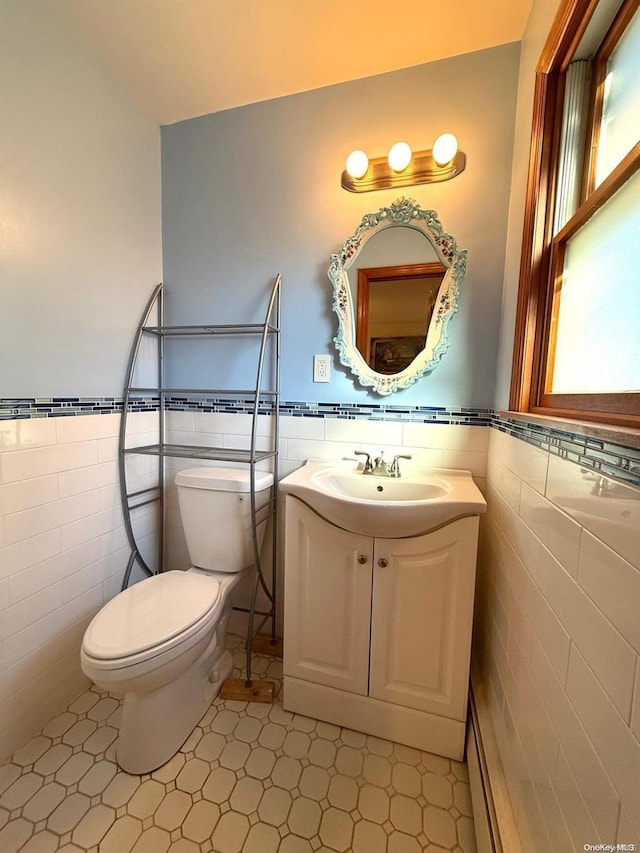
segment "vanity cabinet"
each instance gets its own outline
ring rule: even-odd
[[[286,639],[284,671],[297,678],[356,694],[367,695],[369,676],[369,639],[371,619],[372,539],[348,532],[328,523],[296,498],[287,497],[285,512],[285,614],[284,635]]]
[[[478,526],[478,516],[461,518],[426,534],[404,539],[373,538],[350,533],[324,520],[295,496],[285,496],[285,597],[284,708],[456,759],[462,758],[466,717]]]

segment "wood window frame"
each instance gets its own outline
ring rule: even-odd
[[[594,144],[597,145],[607,61],[639,5],[638,0],[624,0],[594,59],[589,118],[591,129],[587,144],[580,207],[554,239],[552,232],[557,173],[556,167],[560,145],[565,73],[600,0],[567,0],[560,7],[536,69],[531,146],[525,210],[510,395],[510,410],[534,414],[607,423],[635,428],[640,427],[640,393],[614,394],[548,394],[545,388],[548,358],[554,352],[557,303],[554,297],[559,287],[566,242],[631,176],[640,167],[640,144],[636,145],[595,191]]]

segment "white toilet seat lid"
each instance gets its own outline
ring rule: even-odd
[[[143,652],[186,632],[215,608],[220,596],[220,582],[214,577],[182,571],[169,571],[145,580],[123,591],[110,601],[94,618],[88,627],[83,640],[83,649],[89,657],[105,660],[123,658]]]

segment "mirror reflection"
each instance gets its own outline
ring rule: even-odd
[[[334,287],[334,311],[338,314],[339,328],[335,341],[341,363],[349,367],[361,383],[383,395],[408,386],[435,368],[449,345],[446,329],[450,318],[457,308],[458,287],[466,271],[466,252],[458,250],[455,239],[444,232],[435,211],[422,209],[412,199],[400,199],[389,207],[365,216],[354,235],[348,237],[338,254],[332,255],[329,275]]]
[[[446,270],[441,263],[429,263],[367,268],[357,267],[356,322],[356,347],[370,367],[381,374],[395,374],[405,369],[424,348],[428,330],[438,293]]]
[[[439,288],[446,270],[425,234],[410,227],[383,229],[371,237],[351,263],[347,272],[352,300],[356,308],[356,347],[366,362],[377,372],[384,374],[395,374],[406,368],[424,347],[429,326]]]

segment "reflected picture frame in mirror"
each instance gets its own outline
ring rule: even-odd
[[[333,287],[333,309],[338,318],[338,332],[334,339],[340,362],[343,366],[348,367],[359,383],[379,394],[386,395],[408,387],[434,370],[450,345],[447,326],[458,305],[459,289],[467,271],[467,252],[458,248],[455,238],[444,231],[436,211],[423,209],[412,199],[401,198],[387,207],[382,207],[375,213],[366,214],[354,234],[347,238],[338,253],[332,255],[328,275]],[[428,327],[423,348],[404,369],[392,374],[377,372],[365,359],[357,347],[356,339],[357,309],[347,273],[357,262],[362,249],[373,236],[391,228],[399,227],[414,229],[426,237],[437,259],[445,271],[440,284]]]

